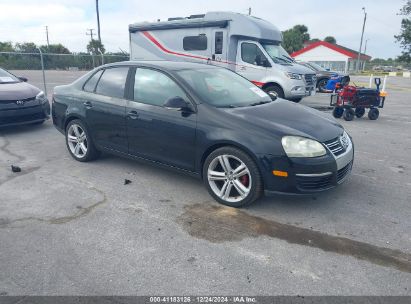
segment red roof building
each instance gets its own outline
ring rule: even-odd
[[[291,54],[292,57],[298,61],[313,62],[331,70],[343,72],[356,71],[357,67],[358,52],[337,44],[333,44],[323,41],[319,41],[310,44],[302,49]],[[361,54],[360,59],[360,64],[359,69],[362,70],[366,61],[371,60],[371,57],[365,54]]]

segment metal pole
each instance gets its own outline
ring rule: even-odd
[[[95,67],[95,63],[94,56],[92,52],[90,52],[90,54],[92,58],[93,66],[93,70]]]
[[[367,47],[367,42],[371,39],[366,39],[365,42],[364,55],[366,55]],[[365,61],[364,59],[363,72],[365,69]]]
[[[96,10],[97,18],[97,22],[98,30],[97,28],[98,34],[98,39],[101,44],[100,26],[99,11],[99,7],[98,0],[96,0]]]
[[[101,55],[102,61],[102,65],[104,65],[104,56],[101,50],[99,48],[98,51]]]
[[[48,26],[45,26],[46,32],[47,44],[49,50],[49,39],[48,30]]]
[[[366,21],[367,14],[365,10],[365,7],[362,8],[362,9],[364,12],[364,19],[363,24],[361,37],[360,46],[358,54],[356,69],[356,71],[358,71],[361,69],[359,68],[361,53],[362,45],[364,32]]]
[[[43,54],[40,48],[36,48],[39,50],[41,62],[42,71],[43,79],[44,89],[44,93],[47,97],[47,90],[46,83],[45,72],[44,67]]]

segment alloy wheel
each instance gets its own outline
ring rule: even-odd
[[[213,192],[221,199],[228,202],[238,202],[246,198],[250,192],[252,185],[252,178],[249,170],[243,161],[232,155],[224,154],[218,156],[212,160],[208,168],[207,173],[208,182]]]
[[[75,157],[80,159],[85,157],[87,153],[88,147],[87,135],[81,126],[77,124],[72,124],[69,128],[67,134],[67,139],[69,148],[71,152]]]

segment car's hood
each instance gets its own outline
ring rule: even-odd
[[[27,83],[23,82],[20,82],[16,83],[4,83],[0,84],[0,100],[15,100],[26,99],[31,98],[36,96],[40,91],[39,89]]]
[[[279,136],[290,135],[296,135],[315,139],[324,142],[335,138],[342,134],[344,128],[334,120],[331,115],[319,111],[290,101],[282,100],[277,100],[266,104],[247,107],[242,107],[231,109],[227,109],[227,112],[252,124],[260,127],[267,131]]]

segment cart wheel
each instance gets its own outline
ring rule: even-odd
[[[343,116],[344,120],[348,121],[352,121],[354,119],[355,113],[353,109],[349,108],[345,109]]]
[[[355,115],[357,118],[361,118],[365,113],[365,109],[361,107],[357,108],[355,110]]]
[[[379,110],[376,108],[371,108],[368,113],[368,117],[370,120],[374,120],[378,119],[379,115]]]
[[[336,118],[341,118],[344,112],[344,109],[339,107],[334,107],[333,112],[333,116]]]

